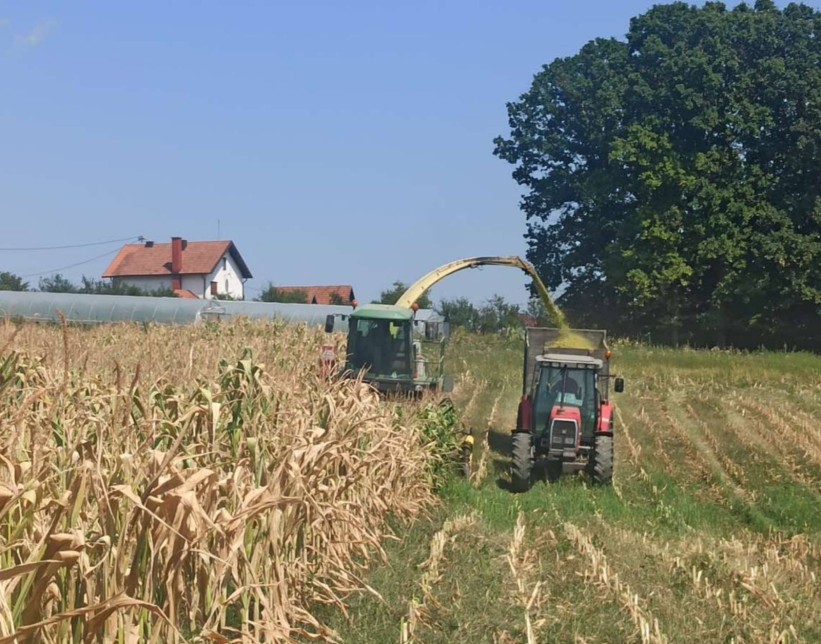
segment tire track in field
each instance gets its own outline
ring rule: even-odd
[[[537,643],[532,616],[534,606],[538,608],[539,592],[542,585],[542,581],[537,581],[531,588],[529,578],[533,576],[535,565],[535,554],[524,547],[526,532],[524,513],[519,511],[506,558],[516,590],[513,603],[522,611],[527,644],[533,644]]]
[[[754,416],[762,427],[771,430],[766,433],[768,439],[774,443],[784,457],[794,455],[796,451],[800,452],[817,467],[821,468],[821,452],[814,438],[812,428],[806,427],[807,431],[796,431],[792,422],[785,421],[785,417],[789,419],[789,414],[780,410],[776,412],[768,407],[740,395],[736,395],[733,399],[744,417],[748,413]]]
[[[725,498],[727,490],[732,492],[740,501],[750,504],[745,492],[724,471],[720,461],[707,443],[699,437],[696,429],[692,428],[688,429],[674,414],[670,409],[669,400],[656,399],[660,406],[660,412],[666,422],[669,429],[676,435],[687,457],[683,464],[686,470],[694,469],[702,483],[707,486],[717,499]],[[675,408],[680,411],[681,403],[674,401]]]
[[[725,421],[725,426],[730,429],[731,437],[747,450],[744,459],[745,463],[737,466],[742,473],[747,471],[748,460],[765,471],[771,481],[780,481],[785,475],[795,484],[806,487],[810,493],[819,494],[817,477],[806,474],[807,464],[802,462],[799,449],[784,432],[772,432],[772,427],[765,422],[765,418],[743,404],[750,401],[735,394],[709,400],[705,403]],[[746,479],[745,487],[753,487],[753,482],[745,474],[738,480]],[[809,456],[804,452],[803,457]]]
[[[714,437],[705,424],[697,416],[688,404],[685,408],[685,412],[690,419],[690,430],[684,426],[683,430],[689,437],[700,457],[720,483],[736,497],[749,506],[755,501],[754,495],[748,490],[740,485],[740,481],[736,477],[740,476],[739,468],[728,460],[719,449]]]
[[[692,425],[698,429],[701,438],[704,442],[704,446],[710,459],[724,481],[733,486],[734,492],[749,502],[754,500],[751,493],[747,489],[749,481],[743,469],[732,459],[728,458],[712,430],[702,417],[688,402],[683,408]]]
[[[796,450],[793,444],[779,436],[773,436],[773,432],[766,430],[771,429],[763,417],[757,415],[744,406],[743,401],[733,398],[726,402],[729,408],[726,413],[729,428],[741,443],[747,445],[753,450],[763,455],[763,459],[768,459],[765,465],[772,472],[771,476],[777,478],[784,474],[794,483],[804,486],[810,491],[817,494],[819,482],[816,478],[805,473],[805,465],[796,454]],[[777,451],[778,457],[773,459],[773,447]]]
[[[789,610],[795,606],[792,595],[800,596],[806,589],[806,583],[815,581],[806,566],[778,554],[777,549],[772,544],[760,549],[761,537],[747,543],[738,538],[720,539],[699,536],[694,540],[677,540],[662,542],[647,535],[599,521],[600,526],[608,536],[607,542],[615,552],[645,552],[661,564],[651,567],[660,575],[653,584],[664,588],[672,582],[687,585],[689,592],[679,599],[678,608],[684,608],[687,614],[703,614],[698,624],[708,630],[716,640],[735,639],[739,634],[736,629],[751,629],[753,633],[744,633],[743,640],[749,636],[757,640],[774,628],[778,633],[789,632],[801,642]],[[717,610],[719,615],[732,615],[736,623],[709,623]],[[668,605],[667,610],[674,610],[671,621],[678,621],[678,609]],[[697,602],[697,606],[690,605],[689,600]],[[685,622],[678,627],[687,628]],[[793,562],[785,567],[785,561]]]
[[[419,566],[425,569],[418,584],[419,598],[414,597],[409,600],[407,614],[402,621],[399,642],[403,644],[410,644],[418,641],[417,632],[421,626],[427,625],[429,617],[429,608],[433,606],[440,607],[434,595],[434,589],[441,576],[441,566],[444,561],[445,553],[445,548],[448,544],[452,545],[459,533],[476,524],[478,516],[475,512],[467,515],[461,515],[445,521],[441,529],[435,533],[431,539],[429,549],[429,558]]]
[[[682,426],[669,410],[666,399],[653,395],[648,395],[648,399],[657,407],[658,419],[654,424],[648,415],[643,423],[646,432],[652,437],[663,434],[669,440],[674,440],[686,457],[684,473],[684,479],[696,481],[710,485],[714,483],[715,476],[704,457],[700,454],[688,432]],[[674,463],[671,458],[668,463],[672,469],[669,473],[675,480],[680,480],[682,471],[681,467],[682,463]]]
[[[584,574],[585,581],[590,582],[607,591],[623,608],[636,628],[642,644],[666,644],[669,640],[662,632],[659,622],[646,606],[647,602],[627,584],[620,580],[618,574],[611,567],[604,552],[594,544],[589,535],[581,528],[570,522],[564,522],[563,527],[566,536],[580,554],[585,557],[589,565]]]
[[[626,461],[637,471],[631,477],[638,477],[643,483],[650,483],[650,477],[639,461],[641,450],[641,446],[636,444],[631,433],[630,428],[624,417],[619,406],[615,407],[615,416],[617,423],[615,445],[617,462],[622,462],[623,445],[626,443],[627,447],[627,457]],[[621,476],[618,476],[618,470],[616,470],[616,475],[613,479],[612,486],[617,497],[624,502],[625,498],[622,488]]]

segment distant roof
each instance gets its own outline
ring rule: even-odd
[[[292,293],[298,291],[305,291],[307,296],[307,304],[313,304],[325,305],[336,304],[332,300],[333,293],[337,295],[342,304],[352,304],[355,298],[354,294],[353,287],[349,285],[336,285],[332,286],[277,286],[276,289],[281,292],[288,293]]]
[[[103,278],[118,277],[159,276],[171,275],[171,243],[154,243],[150,244],[128,244],[123,247],[103,274]],[[252,274],[232,241],[200,241],[183,243],[181,275],[200,274],[207,274],[212,272],[219,262],[226,254],[230,255],[239,268],[243,278],[251,278]]]
[[[350,317],[355,318],[361,318],[395,320],[401,321],[411,319],[413,312],[411,309],[407,309],[393,305],[375,304],[368,304],[354,310]]]
[[[519,314],[519,318],[522,322],[525,327],[538,327],[539,325],[538,320],[533,316],[529,314],[525,313]]]
[[[184,299],[200,299],[195,293],[190,290],[186,289],[174,289],[174,293],[176,297]]]

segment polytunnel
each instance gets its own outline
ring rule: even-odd
[[[346,306],[211,300],[190,300],[167,297],[156,297],[3,291],[0,294],[0,317],[35,321],[58,322],[61,315],[69,322],[84,324],[127,322],[170,324],[193,324],[209,320],[225,320],[234,318],[275,319],[311,325],[324,325],[327,315],[335,315],[335,330],[347,330],[347,318],[354,309]]]

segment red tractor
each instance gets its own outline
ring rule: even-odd
[[[604,485],[612,484],[614,460],[614,406],[609,400],[610,352],[606,344],[606,333],[601,331],[537,328],[528,328],[526,334],[523,382],[523,396],[519,406],[517,425],[512,437],[512,486],[516,492],[530,489],[534,465],[540,461],[564,472],[587,470],[593,482]],[[623,378],[614,378],[614,392],[624,391]]]

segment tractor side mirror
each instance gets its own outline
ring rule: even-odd
[[[616,393],[622,393],[624,390],[624,379],[619,377],[615,379],[614,385],[614,389]]]
[[[329,314],[326,318],[325,325],[325,333],[329,333],[333,332],[335,320],[333,314]]]

